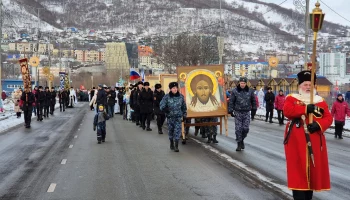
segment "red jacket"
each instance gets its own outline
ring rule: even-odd
[[[275,108],[275,109],[279,110],[283,110],[283,108],[285,101],[285,95],[280,95],[278,94],[275,98],[275,103],[274,101],[275,105],[274,104]]]
[[[256,108],[259,108],[259,103],[257,95],[255,95],[256,103]]]
[[[335,121],[340,121],[344,122],[345,120],[346,115],[350,116],[350,110],[349,110],[347,102],[344,101],[344,99],[341,103],[339,100],[336,100],[333,105],[332,108],[331,113],[334,118]]]
[[[322,117],[319,118],[313,117],[313,121],[318,123],[321,129],[309,135],[312,146],[314,156],[315,166],[312,164],[308,155],[305,133],[303,128],[303,122],[300,123],[301,127],[297,128],[295,123],[291,129],[288,142],[284,145],[287,165],[287,174],[288,188],[295,190],[330,190],[330,180],[327,147],[325,136],[323,133],[330,127],[333,121],[331,113],[329,111],[327,103],[323,100],[314,104],[317,106],[324,109],[324,113]],[[309,117],[306,113],[306,105],[295,97],[289,95],[286,98],[285,105],[283,111],[286,117],[291,120],[299,118],[303,115],[306,115],[306,123],[309,124]],[[288,132],[290,122],[289,121],[285,129],[285,138]]]

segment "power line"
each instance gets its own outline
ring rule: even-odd
[[[333,9],[330,7],[325,3],[321,0],[320,0],[323,4],[335,13],[342,18],[347,21],[350,22],[350,20],[349,20],[341,15]]]
[[[277,5],[280,6],[289,0],[285,0],[279,4]],[[272,7],[271,9],[261,15],[264,15],[273,10],[274,10]]]

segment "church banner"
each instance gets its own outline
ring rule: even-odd
[[[60,91],[61,90],[65,88],[65,74],[67,73],[63,72],[59,72],[60,87]]]
[[[31,89],[31,85],[30,74],[28,66],[28,59],[26,58],[19,60],[20,65],[21,69],[23,84],[25,90],[27,88]]]

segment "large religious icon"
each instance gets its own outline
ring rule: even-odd
[[[24,88],[30,88],[31,90],[31,81],[28,65],[28,59],[26,58],[19,60],[19,62],[21,69],[23,84]]]
[[[169,91],[169,83],[174,82],[178,82],[178,79],[176,74],[161,74],[160,77],[160,82],[163,88],[163,90],[165,93],[169,93],[170,89]]]
[[[150,83],[150,87],[153,91],[156,83],[157,84],[160,83],[159,76],[145,76],[145,82],[149,82]],[[164,91],[164,88],[163,89]]]
[[[59,72],[60,84],[60,89],[64,89],[65,87],[65,77],[66,73],[64,72]]]
[[[210,65],[208,66],[187,66],[177,67],[177,71],[179,84],[179,91],[184,95],[187,107],[188,112],[187,117],[201,117],[218,116],[222,116],[227,115],[227,106],[225,90],[224,84],[225,84],[223,75],[224,73],[224,65]]]

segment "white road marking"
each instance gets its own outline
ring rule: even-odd
[[[47,191],[49,193],[55,192],[54,191],[57,184],[55,183],[51,183]]]
[[[65,163],[66,165],[67,159],[63,159],[61,163],[62,164],[64,165]]]
[[[77,136],[77,135],[73,137],[75,138],[79,137]]]
[[[73,148],[73,145],[70,145],[69,148]]]

